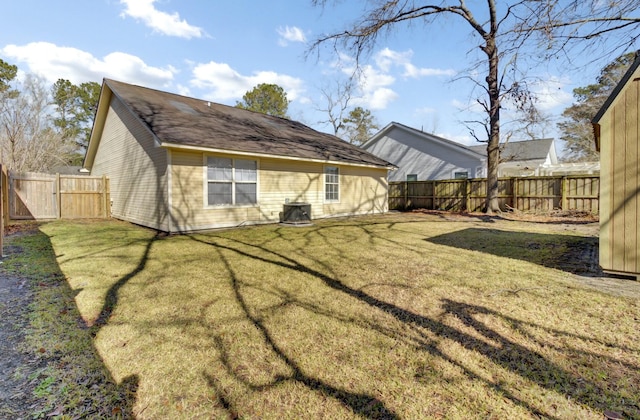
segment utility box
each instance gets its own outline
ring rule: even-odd
[[[307,203],[299,202],[290,203],[284,204],[283,210],[282,223],[293,224],[307,224],[311,222],[311,204]]]

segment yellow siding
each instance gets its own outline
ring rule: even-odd
[[[638,219],[639,215],[640,161],[638,121],[640,117],[639,110],[639,82],[636,80],[640,74],[640,69],[629,80],[600,121],[601,129],[601,177],[600,264],[605,271],[640,275],[640,252],[638,244],[640,233]]]
[[[325,203],[323,213],[330,215],[371,214],[378,213],[385,213],[388,209],[387,191],[388,192],[385,172],[378,169],[344,166],[340,166],[340,199],[339,203]]]
[[[324,204],[324,165],[319,163],[267,158],[258,159],[258,206],[209,208],[205,204],[205,154],[171,149],[171,156],[171,211],[172,231],[184,231],[262,223],[278,223],[285,201],[311,203],[312,219],[343,215],[371,213],[379,213],[387,210],[386,170],[340,166],[341,198],[340,203]],[[232,158],[241,156],[225,155]]]
[[[165,149],[156,146],[152,135],[125,108],[114,95],[111,101],[100,143],[91,171],[91,175],[107,175],[110,179],[112,207],[112,216],[117,218],[164,231],[168,231],[167,208],[167,153]]]

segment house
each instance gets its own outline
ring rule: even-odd
[[[635,60],[592,121],[597,149],[600,153],[600,211],[599,264],[605,272],[630,275],[640,279],[640,136],[639,130],[640,114],[640,55]]]
[[[387,172],[393,165],[331,135],[318,132],[300,123],[214,103],[106,79],[103,83],[92,131],[83,166],[93,175],[107,175],[110,181],[111,213],[113,217],[166,232],[180,232],[251,224],[279,222],[285,203],[304,203],[312,219],[337,216],[382,213],[387,211]]]
[[[468,146],[412,128],[393,121],[360,147],[397,166],[398,170],[390,174],[389,181],[433,180],[486,177],[486,144]],[[502,145],[498,173],[498,177],[532,176],[551,175],[558,164],[557,156],[553,138],[526,141],[510,142]]]
[[[486,153],[473,150],[459,143],[418,130],[396,122],[391,122],[361,146],[365,150],[397,166],[399,168],[388,176],[390,181],[404,181],[431,180],[482,177],[486,176]]]
[[[551,175],[555,166],[559,164],[554,143],[554,139],[550,138],[542,139],[520,141],[510,141],[501,145],[500,156],[500,162],[498,168],[498,177],[532,176]],[[469,146],[470,149],[480,153],[486,153],[486,145],[479,145]]]

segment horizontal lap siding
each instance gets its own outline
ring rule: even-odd
[[[210,208],[205,205],[205,183],[204,154],[200,153],[171,150],[171,207],[173,230],[184,231],[236,226],[245,224],[268,223],[279,222],[284,203],[303,202],[311,204],[312,219],[345,214],[359,214],[386,211],[386,170],[362,168],[340,167],[341,175],[341,203],[324,205],[324,165],[319,163],[266,158],[258,158],[258,205],[245,207],[228,207]],[[246,156],[224,155],[228,157],[247,159]]]
[[[92,175],[108,175],[110,183],[113,217],[161,230],[168,230],[167,215],[167,153],[165,149],[156,146],[152,136],[132,114],[128,112],[118,99],[114,96],[111,101],[102,135],[91,172]]]
[[[385,169],[358,167],[340,166],[340,199],[339,203],[325,203],[323,212],[325,216],[331,216],[365,214],[385,213],[388,209],[388,201],[387,196],[388,192]]]

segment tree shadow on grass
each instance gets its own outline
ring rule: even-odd
[[[258,331],[271,351],[290,368],[292,373],[287,376],[280,376],[270,383],[255,385],[233,373],[233,369],[229,361],[228,353],[219,339],[215,341],[221,355],[221,361],[229,373],[235,376],[252,390],[259,391],[274,387],[283,382],[292,381],[302,384],[309,389],[319,393],[328,398],[333,398],[349,409],[355,414],[368,418],[391,419],[399,419],[400,417],[390,409],[379,399],[370,395],[352,392],[334,386],[304,373],[295,360],[291,357],[278,345],[278,341],[271,333],[260,317],[253,315],[251,309],[242,292],[242,285],[229,261],[220,250],[225,249],[229,250],[232,248],[216,246],[217,255],[224,263],[228,272],[235,297],[245,316]],[[203,374],[209,385],[215,389],[219,401],[232,417],[237,418],[238,408],[233,406],[232,402],[229,398],[225,397],[222,389],[215,378],[205,372]],[[213,244],[202,242],[209,245]]]
[[[211,240],[193,239],[213,247],[218,256],[224,260],[230,276],[236,299],[242,308],[246,317],[258,330],[271,350],[295,372],[289,377],[279,379],[267,385],[253,385],[244,381],[250,388],[261,389],[274,386],[281,381],[298,381],[310,389],[335,398],[355,414],[381,418],[395,418],[399,415],[387,408],[384,402],[369,395],[357,394],[331,386],[317,379],[304,374],[294,359],[285,352],[260,318],[254,315],[243,295],[242,286],[230,262],[223,255],[222,250],[233,252],[242,257],[312,276],[320,281],[327,287],[365,304],[374,310],[383,312],[404,324],[407,328],[393,331],[377,326],[375,320],[370,320],[370,329],[416,347],[461,369],[468,378],[484,384],[515,405],[521,407],[533,415],[548,418],[555,418],[548,408],[536,407],[536,403],[524,400],[502,384],[482,377],[460,360],[456,360],[438,348],[432,338],[434,334],[441,339],[452,340],[467,350],[481,355],[500,367],[534,383],[539,387],[563,394],[569,398],[593,409],[602,411],[612,408],[608,405],[621,399],[611,391],[581,377],[577,374],[563,369],[540,353],[510,339],[476,319],[476,315],[487,315],[508,321],[509,317],[488,308],[447,299],[441,301],[444,314],[454,317],[463,323],[465,329],[455,328],[439,319],[431,318],[380,299],[360,289],[355,289],[342,282],[337,276],[325,274],[299,262],[292,257],[276,252],[265,247],[227,238],[218,242],[215,237]],[[632,417],[640,416],[640,407],[621,401],[619,407]],[[225,350],[221,347],[220,351],[229,373],[233,374],[233,370],[226,359]],[[215,379],[208,377],[209,384],[218,389]],[[233,407],[231,400],[225,400],[225,407]],[[545,241],[554,239],[544,235]],[[236,406],[231,412],[238,411]],[[307,304],[306,310],[311,310]]]
[[[453,247],[466,250],[482,252],[501,257],[519,259],[546,267],[586,276],[603,276],[598,264],[598,238],[571,235],[547,234],[524,232],[506,231],[495,229],[468,228],[425,239],[427,241],[435,244]]]
[[[17,271],[20,275],[31,280],[30,285],[33,290],[32,323],[28,328],[28,333],[34,336],[31,341],[39,344],[41,348],[29,348],[38,364],[36,372],[28,373],[35,366],[22,366],[22,377],[36,380],[31,387],[54,380],[45,393],[39,392],[41,407],[32,407],[23,414],[33,415],[38,411],[50,417],[63,415],[72,418],[132,418],[139,381],[137,375],[130,375],[117,383],[111,375],[94,345],[92,331],[86,328],[75,302],[77,292],[71,288],[57,262],[55,253],[48,236],[40,231],[29,232],[29,240],[22,241],[21,252],[15,255],[11,254],[3,262],[8,265],[16,264],[27,269]],[[37,271],[29,272],[30,266],[37,267]]]

